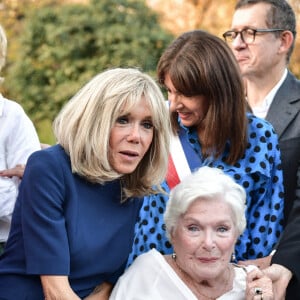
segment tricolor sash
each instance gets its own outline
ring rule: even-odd
[[[189,174],[200,167],[202,164],[201,160],[199,156],[195,151],[191,145],[186,134],[184,129],[182,127],[178,135],[172,135],[171,139],[169,161],[168,166],[168,170],[166,178],[167,183],[170,189],[174,187]]]

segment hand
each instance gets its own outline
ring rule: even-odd
[[[273,288],[272,281],[269,277],[260,270],[256,268],[247,274],[246,289],[246,299],[249,300],[274,300]]]
[[[111,293],[113,287],[111,283],[103,282],[102,284],[98,285],[95,289],[89,296],[84,298],[84,300],[108,300]]]
[[[22,164],[18,164],[13,168],[0,171],[0,176],[5,177],[10,177],[10,178],[14,176],[19,177],[21,180],[22,178],[24,173],[25,167],[26,166]]]
[[[270,277],[273,283],[274,299],[275,300],[281,300],[285,299],[285,292],[289,282],[291,280],[292,276],[292,275],[291,271],[284,267],[280,265],[276,264],[272,264],[271,266],[264,270],[263,269],[264,274],[265,274]]]
[[[254,265],[258,267],[260,269],[264,269],[270,266],[272,256],[270,255],[265,257],[252,260],[243,261],[239,261],[238,264],[241,265]]]
[[[80,299],[74,292],[71,287],[67,276],[59,275],[42,275],[40,276],[44,294],[45,298],[43,299],[48,300],[80,300]]]

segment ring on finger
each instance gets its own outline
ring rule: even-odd
[[[263,293],[262,288],[258,287],[255,287],[254,290],[254,294],[257,295],[262,295]]]

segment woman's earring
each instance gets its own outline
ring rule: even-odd
[[[231,261],[234,262],[236,261],[236,258],[235,253],[232,253],[231,257]]]
[[[173,260],[176,260],[176,253],[172,253],[171,257],[172,257]]]

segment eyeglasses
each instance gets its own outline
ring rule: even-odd
[[[239,31],[235,30],[231,30],[227,31],[223,34],[223,36],[226,42],[233,42],[240,33],[241,39],[244,43],[249,44],[253,43],[255,41],[255,37],[257,33],[268,33],[273,32],[286,31],[283,29],[259,29],[245,28]]]

